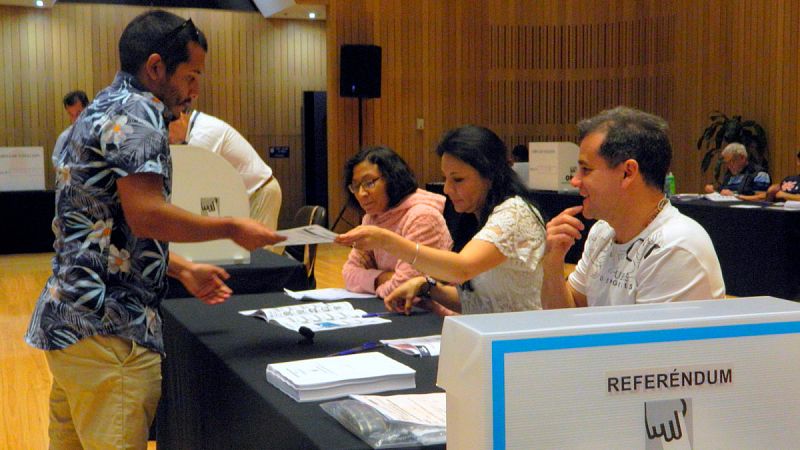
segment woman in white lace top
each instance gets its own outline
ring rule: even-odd
[[[429,276],[410,279],[385,298],[387,309],[408,312],[414,303],[434,301],[454,311],[468,314],[502,312],[541,309],[540,297],[543,273],[540,263],[544,251],[545,237],[544,219],[529,198],[527,191],[510,166],[505,145],[495,133],[485,127],[465,126],[447,132],[437,148],[445,181],[444,190],[457,212],[475,215],[481,228],[459,253],[424,246],[384,229],[368,226],[360,226],[338,237],[337,242],[363,249],[381,248],[405,261]]]

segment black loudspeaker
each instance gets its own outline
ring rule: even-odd
[[[305,204],[322,206],[328,208],[327,145],[327,124],[326,91],[304,91],[303,96],[303,132],[305,164]]]
[[[340,55],[340,96],[345,97],[374,98],[380,98],[381,94],[381,47],[373,45],[342,45]]]

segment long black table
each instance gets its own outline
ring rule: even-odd
[[[167,356],[163,363],[163,381],[162,404],[156,417],[158,449],[288,449],[303,448],[346,449],[369,448],[365,443],[350,433],[320,408],[319,402],[298,403],[266,382],[266,364],[323,356],[371,341],[437,334],[441,332],[442,318],[432,314],[390,317],[393,323],[317,333],[312,344],[303,344],[300,334],[237,313],[241,310],[293,304],[297,302],[281,293],[267,294],[234,296],[223,304],[210,307],[192,299],[174,299],[163,303],[164,331]],[[417,388],[413,391],[386,392],[382,394],[441,392],[435,385],[438,358],[415,358],[390,349],[379,349],[385,354],[415,369]],[[370,312],[383,311],[383,303],[376,299],[349,300],[355,306]]]
[[[689,200],[679,200],[674,198],[670,201],[684,214],[699,222],[710,235],[721,265],[727,293],[737,296],[755,296],[766,295],[793,300],[800,300],[800,276],[795,259],[800,257],[800,211],[785,210],[781,208],[765,207],[750,209],[739,208],[734,205],[754,205],[747,202],[720,203],[703,199]]]
[[[303,264],[286,256],[279,255],[264,249],[257,249],[251,252],[251,260],[249,264],[239,264],[221,265],[231,276],[225,283],[237,294],[249,294],[280,291],[285,287],[291,290],[303,290],[308,289],[308,281]],[[173,279],[169,279],[169,289],[166,298],[182,298],[191,296],[185,289],[181,283]]]
[[[54,237],[51,226],[55,209],[55,191],[39,190],[31,191],[8,191],[0,192],[0,211],[3,211],[3,220],[0,220],[0,254],[33,253],[52,252]]]
[[[728,294],[738,296],[757,296],[766,295],[793,300],[800,300],[800,279],[794,258],[800,257],[800,211],[792,211],[752,202],[714,202],[704,199],[683,200],[673,197],[670,202],[682,212],[697,221],[709,234],[717,252]],[[531,194],[548,221],[567,208],[583,204],[580,194],[551,191],[532,190]],[[464,227],[459,227],[458,220],[462,220],[462,215],[455,213],[451,206],[445,210],[445,218],[451,233],[463,233]],[[576,242],[566,255],[566,262],[574,264],[578,262],[583,252],[586,233],[583,238]],[[426,187],[429,191],[443,193],[443,183],[428,183]],[[589,220],[578,214],[578,218],[583,222],[587,230],[594,224],[595,220]],[[735,205],[751,205],[759,208],[742,208]],[[462,240],[469,240],[469,236],[461,236]]]

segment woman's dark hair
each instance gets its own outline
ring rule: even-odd
[[[119,53],[122,70],[135,76],[139,70],[152,53],[158,53],[164,62],[169,76],[173,74],[178,65],[189,60],[188,42],[196,42],[204,51],[208,51],[207,42],[202,32],[195,27],[191,19],[187,20],[169,12],[161,10],[152,10],[141,14],[135,18],[127,25],[120,38],[119,45]]]
[[[345,165],[345,187],[349,195],[348,200],[351,205],[360,209],[360,206],[354,194],[347,189],[352,182],[353,175],[355,166],[362,162],[367,161],[377,166],[385,183],[389,202],[387,207],[391,208],[399,204],[401,200],[417,190],[417,182],[413,173],[408,165],[395,151],[385,146],[363,147],[358,153],[347,161]]]
[[[479,226],[482,227],[495,207],[510,197],[519,196],[535,207],[535,203],[525,186],[518,177],[509,164],[507,149],[502,140],[492,131],[487,128],[473,125],[468,125],[445,132],[436,150],[440,157],[445,154],[455,157],[476,169],[481,176],[491,182],[484,206],[479,213]]]

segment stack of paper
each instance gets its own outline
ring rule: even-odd
[[[311,359],[273,364],[269,364],[266,370],[267,381],[298,402],[326,400],[354,394],[366,394],[394,390],[415,388],[415,370],[378,352],[369,352],[350,355]]]
[[[305,327],[314,332],[353,327],[386,323],[390,323],[392,321],[374,316],[354,307],[348,302],[318,303],[320,302],[289,306],[239,311],[243,315],[260,318],[270,323],[278,325],[291,330],[298,331],[301,327]]]

